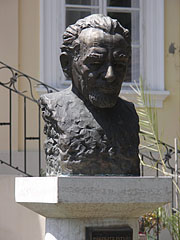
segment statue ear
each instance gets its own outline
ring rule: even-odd
[[[67,69],[69,65],[69,61],[67,53],[62,53],[60,56],[60,62],[63,70],[64,72],[64,68],[66,70]]]
[[[71,65],[70,61],[69,56],[67,53],[63,52],[60,56],[60,62],[65,75],[69,77],[71,76],[71,71],[70,67]]]

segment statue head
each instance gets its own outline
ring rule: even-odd
[[[63,43],[61,50],[60,61],[65,75],[72,80],[72,84],[73,86],[83,98],[87,100],[96,107],[105,108],[111,108],[116,104],[122,83],[126,75],[127,65],[130,53],[129,31],[121,26],[121,24],[116,20],[110,18],[110,17],[99,14],[94,14],[79,20],[75,24],[68,26],[63,36]]]

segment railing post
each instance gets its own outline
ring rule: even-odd
[[[177,186],[175,188],[175,207],[178,212],[179,210],[179,200],[178,185],[178,141],[176,137],[174,140],[175,157],[175,182]],[[177,232],[180,231],[179,228],[179,217],[178,219],[177,228]]]
[[[142,163],[141,165],[141,176],[144,176],[144,167]],[[143,162],[144,158],[144,157],[145,156],[141,155],[142,162]]]
[[[24,97],[24,171],[26,174],[26,97]]]
[[[175,156],[175,181],[178,187],[178,141],[176,137],[174,140]],[[176,186],[175,191],[175,208],[178,209],[179,209],[178,193],[178,190]]]
[[[12,92],[10,88],[9,90],[9,159],[10,157],[9,162],[9,164],[12,165]]]
[[[156,227],[157,231],[157,235],[156,233],[157,240],[159,240],[159,212],[157,208],[157,225]],[[156,173],[156,177],[159,177],[159,164],[157,161],[157,168]]]
[[[172,180],[172,214],[174,214],[174,209],[173,211],[174,205],[174,184]],[[172,168],[171,171],[172,177],[174,173],[174,170]]]
[[[38,120],[39,124],[38,122],[39,129],[39,133],[38,131],[39,137],[39,176],[41,176],[41,114],[40,107],[38,104]]]

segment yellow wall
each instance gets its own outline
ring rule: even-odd
[[[174,137],[180,137],[180,0],[165,0],[165,89],[169,91],[170,93],[163,105],[163,109],[158,109],[159,121],[159,127],[164,141],[172,145],[174,144]],[[176,46],[175,54],[169,54],[169,47],[172,42]]]
[[[1,61],[8,62],[10,66],[11,65],[17,68],[18,66],[18,0],[1,0],[0,3],[0,27],[1,31],[0,46],[0,55]]]
[[[39,0],[0,0],[0,27],[1,31],[0,46],[0,60],[17,69],[35,78],[39,79],[40,59],[39,41],[40,31]],[[24,134],[23,123],[24,125],[23,104],[23,98],[13,93],[13,120],[13,150],[22,150],[24,143],[23,138]],[[37,136],[38,134],[37,128],[38,124],[37,111],[37,105],[32,103],[27,100],[27,136]],[[7,122],[9,119],[9,102],[8,91],[1,87],[0,88],[0,109],[3,113],[0,117],[0,122]],[[8,126],[0,127],[0,150],[6,150],[9,148],[9,133]],[[16,87],[21,91],[30,90],[28,82],[25,78],[20,78]],[[10,75],[7,70],[5,71],[0,71],[0,79],[5,82],[9,81]],[[37,149],[37,142],[29,142],[27,145],[27,149]],[[37,98],[36,90],[34,93]]]
[[[0,28],[1,32],[0,43],[0,61],[7,63],[13,67],[18,68],[18,0],[0,0]],[[0,122],[5,122],[9,121],[9,91],[5,89],[0,86]],[[8,126],[0,127],[0,149],[7,149],[9,146],[9,141]],[[13,95],[13,121],[17,122],[18,116],[18,106],[17,102],[18,102],[17,96]],[[8,82],[11,76],[10,71],[4,70],[0,70],[0,81],[4,82]],[[17,128],[13,128],[13,135],[14,143],[13,147],[17,150]]]
[[[40,18],[39,14],[40,10],[39,1],[35,0],[19,0],[19,49],[18,53],[19,57],[19,70],[35,78],[39,79],[40,63],[39,36],[40,38]],[[27,106],[27,121],[28,126],[27,131],[27,136],[37,136],[37,108],[36,104],[31,104],[31,102],[27,101],[29,103]],[[23,149],[23,127],[22,129],[23,123],[23,101],[22,97],[19,97],[19,139],[18,144],[19,150]],[[28,81],[20,82],[19,88],[20,90],[29,89]],[[37,144],[35,142],[31,142],[31,143],[27,145],[27,148],[36,149]]]

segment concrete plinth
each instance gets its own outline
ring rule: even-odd
[[[163,205],[171,201],[171,178],[163,177],[156,178],[152,177],[42,177],[40,178],[16,178],[16,189],[15,193],[17,202],[26,207],[46,217],[46,240],[85,240],[85,228],[94,226],[99,227],[108,226],[106,227],[128,225],[133,229],[133,240],[137,239],[137,235],[138,231],[137,222],[138,217]]]

